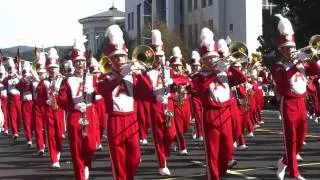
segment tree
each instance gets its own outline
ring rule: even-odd
[[[271,0],[273,3],[277,5],[276,9],[275,10],[276,13],[280,13],[282,12],[284,7],[288,7],[289,11],[286,16],[289,18],[293,26],[295,33],[295,40],[298,47],[303,47],[307,45],[309,40],[311,36],[320,32],[320,15],[318,11],[318,10],[320,6],[320,1],[318,0]],[[278,21],[277,18],[272,18],[275,25]],[[267,30],[269,28],[266,28],[266,32]],[[270,17],[266,17],[267,19]]]

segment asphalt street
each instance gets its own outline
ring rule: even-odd
[[[278,112],[274,111],[264,111],[265,123],[255,131],[253,138],[246,138],[249,149],[244,151],[236,150],[235,157],[238,161],[237,166],[232,169],[228,170],[228,175],[223,179],[227,180],[246,179],[276,179],[276,165],[277,161],[282,155],[284,151],[283,146],[283,139],[281,122],[278,118]],[[67,180],[74,179],[70,154],[67,139],[64,143],[64,149],[61,155],[61,169],[51,169],[48,153],[43,157],[38,157],[35,146],[28,148],[22,136],[15,142],[8,136],[0,135],[0,180],[55,180],[60,179]],[[149,144],[146,146],[141,146],[142,158],[142,162],[137,172],[135,179],[140,180],[166,179],[171,180],[182,179],[186,180],[193,179],[206,179],[205,172],[205,157],[202,142],[191,139],[191,130],[186,134],[189,156],[180,156],[174,151],[166,162],[173,176],[164,178],[158,175],[158,169],[157,162],[151,136],[149,138]],[[306,139],[306,143],[301,154],[303,161],[299,163],[301,175],[308,179],[320,180],[320,143],[319,139],[320,131],[320,125],[315,124],[312,120],[308,120],[308,135]],[[112,179],[112,172],[108,153],[106,140],[104,138],[103,151],[95,153],[92,170],[90,172],[90,179],[102,180],[103,179]]]

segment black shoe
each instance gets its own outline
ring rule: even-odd
[[[14,142],[15,141],[18,139],[18,135],[14,135],[13,138]]]
[[[233,160],[235,159],[231,160],[228,162],[228,168],[232,168],[237,165],[237,160]]]
[[[39,152],[38,150],[38,156],[43,157],[44,155],[44,151],[40,150]]]

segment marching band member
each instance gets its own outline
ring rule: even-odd
[[[2,132],[4,132],[7,136],[8,134],[9,121],[8,116],[8,107],[7,94],[7,90],[4,85],[4,80],[6,79],[7,75],[7,73],[3,64],[1,62],[0,68],[0,72],[1,76],[0,79],[0,94],[1,108],[3,115],[3,127],[1,127],[0,128],[2,128],[1,131]]]
[[[202,128],[202,107],[200,99],[196,92],[195,93],[192,87],[191,88],[191,99],[193,116],[195,120],[195,122],[196,132],[193,131],[193,139],[199,138],[198,139],[201,141],[203,141]],[[201,59],[199,53],[196,51],[192,51],[192,53],[190,63],[192,71],[192,72],[189,76],[192,80],[192,82],[197,81],[197,77],[199,76],[196,76],[199,72],[201,68]]]
[[[138,74],[132,72],[132,65],[128,63],[128,58],[126,46],[123,37],[123,33],[118,25],[112,25],[107,28],[106,35],[110,41],[105,48],[104,53],[109,59],[111,61],[112,71],[106,75],[106,79],[98,84],[98,93],[102,95],[106,104],[106,111],[108,116],[107,125],[107,131],[108,145],[110,153],[110,157],[112,164],[113,175],[114,179],[129,180],[133,180],[137,169],[140,163],[139,131],[138,128],[136,100],[139,98],[136,93],[139,89],[139,83],[141,82]]]
[[[96,83],[95,77],[86,72],[86,65],[85,48],[83,42],[76,40],[72,51],[70,55],[73,61],[75,69],[74,74],[66,79],[62,82],[58,97],[58,105],[62,107],[67,113],[67,129],[68,137],[74,170],[74,175],[77,180],[87,180],[89,177],[89,170],[91,167],[92,158],[96,148],[96,136],[97,118],[93,103],[94,101],[95,81]]]
[[[22,118],[24,122],[25,136],[26,136],[27,144],[30,148],[32,145],[32,132],[34,128],[34,124],[33,120],[32,111],[33,102],[32,95],[32,83],[33,77],[31,73],[31,67],[29,62],[25,62],[23,63],[22,74],[22,78],[18,86],[21,91],[22,97],[22,103],[21,107],[22,113]]]
[[[66,77],[69,77],[73,75],[74,71],[74,69],[73,65],[72,60],[67,60],[64,64],[63,68],[64,66],[64,74],[62,74]]]
[[[162,176],[170,176],[170,171],[167,166],[166,159],[170,154],[170,147],[172,143],[175,138],[176,134],[175,124],[170,121],[173,121],[173,115],[174,105],[173,99],[175,92],[173,85],[180,85],[188,83],[183,81],[185,78],[181,79],[177,76],[175,79],[173,69],[166,65],[165,56],[163,47],[163,43],[161,37],[161,32],[157,29],[152,30],[152,44],[151,46],[155,53],[152,70],[145,72],[149,80],[148,90],[152,92],[151,103],[151,120],[152,134],[159,166],[159,174]]]
[[[230,102],[231,102],[229,106],[231,114],[232,129],[233,139],[234,144],[236,144],[237,136],[238,138],[241,132],[240,127],[241,118],[240,120],[240,114],[238,109],[237,102],[236,98],[233,96],[230,97]],[[231,59],[227,57],[230,55],[229,49],[227,43],[224,39],[219,39],[217,44],[218,46],[218,47],[219,58],[227,58],[226,60]],[[234,167],[237,163],[238,162],[234,159],[233,154],[230,154],[230,155],[228,163],[228,167],[230,168]],[[234,87],[231,87],[231,92],[233,91]]]
[[[243,83],[245,80],[245,76],[242,72],[231,66],[228,71],[224,62],[218,61],[219,54],[218,53],[218,48],[213,39],[213,32],[207,28],[202,28],[201,35],[200,55],[203,60],[203,68],[200,74],[202,79],[194,85],[198,90],[204,110],[203,124],[205,149],[207,166],[207,175],[208,179],[220,179],[220,177],[225,176],[228,165],[228,161],[234,150],[233,144],[231,114],[229,106],[231,102],[232,104],[230,87]]]
[[[173,55],[170,59],[170,66],[174,70],[174,74],[173,77],[176,78],[184,79],[187,83],[185,84],[175,85],[175,91],[176,91],[173,99],[174,101],[174,110],[173,115],[174,113],[173,119],[175,124],[177,136],[176,140],[178,144],[179,152],[180,155],[188,155],[187,146],[184,137],[184,135],[189,127],[191,115],[190,102],[188,97],[188,93],[189,85],[191,82],[191,78],[190,80],[185,72],[186,70],[186,63],[182,56],[180,48],[177,46],[173,48]]]
[[[36,71],[39,78],[34,78],[32,83],[33,89],[33,111],[33,115],[34,119],[36,143],[39,157],[44,155],[46,141],[45,122],[45,111],[47,96],[46,87],[45,89],[44,81],[47,77],[47,71],[45,65],[46,61],[45,54],[44,52],[35,52],[40,54],[37,55],[37,60]]]
[[[44,80],[44,86],[47,92],[47,96],[45,111],[45,124],[48,141],[49,152],[50,156],[51,163],[53,168],[60,168],[59,159],[60,161],[60,153],[62,149],[63,139],[62,135],[63,133],[64,126],[62,126],[61,121],[63,121],[63,111],[57,104],[57,94],[59,91],[61,83],[63,79],[63,77],[57,73],[59,73],[59,68],[58,55],[56,49],[52,48],[49,51],[47,60],[46,61],[46,65],[48,73],[48,78]]]
[[[98,120],[96,124],[97,124],[97,134],[96,132],[97,138],[97,150],[101,151],[103,148],[102,144],[101,139],[105,130],[106,122],[106,116],[105,103],[103,97],[99,94],[96,93],[95,96],[95,101],[94,103],[97,115]],[[99,64],[96,59],[93,56],[89,58],[91,63],[90,64],[90,73],[94,76],[96,80],[96,84],[101,81],[100,77],[101,73],[99,69]]]
[[[299,52],[297,54],[294,38],[294,32],[291,24],[289,20],[278,13],[276,16],[280,18],[278,29],[280,33],[277,39],[277,46],[281,57],[277,63],[273,66],[272,72],[277,88],[277,92],[280,96],[280,110],[282,118],[285,146],[285,155],[279,159],[278,164],[277,176],[279,180],[284,180],[285,170],[287,166],[290,173],[290,177],[299,180],[304,180],[299,171],[297,159],[296,157],[302,148],[306,133],[306,109],[305,102],[307,81],[306,76],[311,75],[315,73],[319,73],[320,68],[319,63],[312,60],[308,63],[304,63],[305,57],[305,53]]]
[[[150,97],[149,97],[151,93],[147,93],[144,91],[138,91],[137,93],[138,95],[136,96],[140,97],[137,102],[137,116],[139,127],[139,134],[140,144],[143,145],[147,145],[148,143],[147,138],[148,134],[148,130],[151,125],[150,124],[151,118],[151,114]],[[144,72],[141,76],[147,76]],[[138,71],[142,71],[140,70],[135,70]]]
[[[7,89],[8,95],[8,107],[10,116],[9,117],[11,124],[12,131],[13,135],[13,138],[16,140],[18,138],[19,134],[18,135],[20,125],[21,113],[21,107],[20,92],[18,89],[17,85],[19,84],[20,80],[20,76],[18,73],[16,66],[13,59],[9,57],[8,62],[8,76],[4,81],[4,85]]]
[[[261,66],[258,70],[259,70],[258,79],[257,78],[258,83],[258,87],[259,91],[258,90],[259,98],[259,105],[257,106],[258,108],[258,116],[259,124],[264,124],[263,111],[265,102],[264,99],[265,94],[264,89],[268,81],[268,73],[266,71],[265,67]]]

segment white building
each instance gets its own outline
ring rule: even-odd
[[[255,51],[259,45],[257,39],[258,35],[262,35],[262,2],[267,0],[126,0],[125,10],[127,19],[125,25],[127,31],[131,39],[137,39],[139,44],[144,37],[142,37],[142,31],[145,22],[151,21],[155,19],[165,20],[170,31],[175,30],[179,30],[183,36],[183,38],[190,50],[198,47],[200,43],[199,38],[202,27],[208,27],[214,31],[216,40],[222,38],[226,38],[228,35],[233,40],[244,42],[248,47],[250,51]],[[147,15],[152,14],[152,18]]]
[[[88,41],[86,46],[95,54],[97,53],[98,49],[104,41],[105,39],[105,32],[107,27],[113,24],[119,24],[123,26],[125,18],[125,13],[112,6],[109,10],[98,14],[80,19],[79,21],[83,26],[83,33],[87,38]]]

